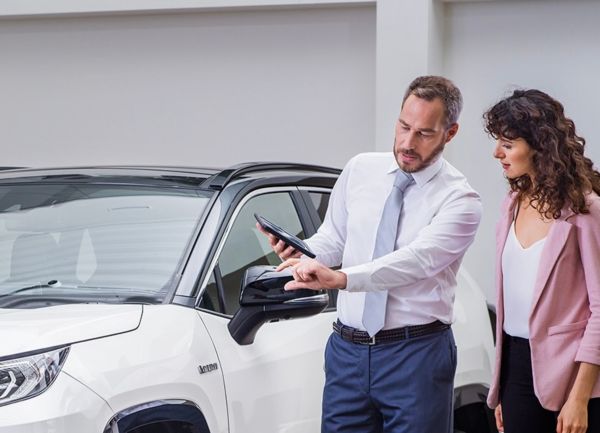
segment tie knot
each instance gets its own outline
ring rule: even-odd
[[[414,182],[414,180],[413,176],[409,173],[407,173],[402,170],[398,170],[394,183],[394,187],[398,188],[400,191],[404,192],[405,189]]]

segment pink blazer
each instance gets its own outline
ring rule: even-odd
[[[549,410],[558,411],[562,408],[574,383],[579,361],[600,365],[600,198],[593,193],[588,196],[590,214],[576,214],[569,210],[563,210],[561,217],[554,222],[547,236],[541,256],[537,278],[535,283],[533,303],[530,311],[529,324],[534,390],[543,407]],[[488,398],[488,405],[494,409],[499,403],[499,381],[502,352],[502,332],[504,320],[503,285],[501,258],[507,236],[513,217],[515,202],[513,195],[509,195],[503,203],[501,218],[497,225],[496,238],[496,263],[497,313],[495,369]],[[593,388],[592,397],[600,397],[600,377]]]

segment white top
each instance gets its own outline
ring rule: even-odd
[[[527,248],[523,248],[516,237],[514,221],[511,226],[507,237],[502,255],[503,294],[504,302],[504,322],[503,329],[508,335],[529,339],[529,319],[534,293],[535,281],[537,276],[541,254],[545,243],[545,238],[539,240]]]
[[[392,188],[398,166],[393,153],[362,153],[349,161],[334,187],[324,221],[316,234],[306,241],[317,256],[317,260],[328,266],[343,265],[342,271],[347,274],[347,288],[339,292],[337,308],[340,321],[346,325],[363,330],[362,315],[366,291],[389,290],[384,329],[429,323],[437,319],[445,323],[452,323],[457,272],[466,249],[473,241],[481,216],[481,203],[478,195],[470,186],[462,174],[442,158],[419,172],[412,173],[416,182],[405,191],[399,231],[396,241],[396,251],[372,260],[377,230],[385,202]]]

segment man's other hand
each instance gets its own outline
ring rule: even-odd
[[[330,289],[345,289],[347,282],[346,274],[340,271],[335,271],[320,263],[313,259],[300,260],[291,258],[287,260],[279,266],[277,271],[292,266],[294,281],[288,282],[285,286],[285,290],[291,290],[307,288],[315,290]]]

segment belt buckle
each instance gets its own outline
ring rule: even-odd
[[[367,342],[360,342],[359,344],[363,345],[372,346],[377,344],[376,337],[375,335],[371,337],[370,338]]]

